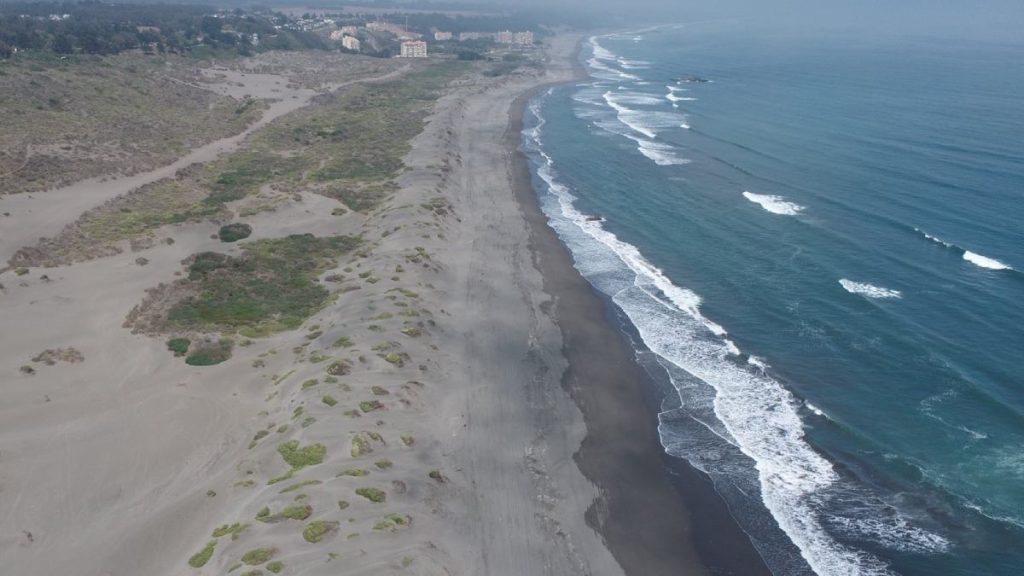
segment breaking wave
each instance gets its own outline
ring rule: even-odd
[[[880,299],[886,299],[901,298],[902,295],[900,291],[877,286],[871,284],[853,281],[844,278],[839,280],[839,284],[848,292],[866,297]]]
[[[553,160],[542,147],[543,120],[537,100],[529,107],[538,122],[527,134],[526,147],[537,156],[537,175],[547,187],[540,199],[553,227],[572,252],[577,268],[597,289],[608,295],[630,320],[646,346],[669,370],[670,378],[684,404],[703,401],[691,399],[692,385],[674,376],[674,370],[700,381],[713,392],[708,401],[716,421],[706,423],[723,442],[728,442],[753,463],[762,502],[816,574],[859,576],[891,574],[885,563],[873,555],[849,547],[834,540],[826,530],[825,503],[841,479],[831,464],[807,443],[798,410],[801,402],[767,372],[767,365],[762,359],[747,355],[727,337],[726,329],[703,315],[700,295],[674,283],[636,248],[605,229],[601,221],[578,211],[574,194],[557,179]],[[897,519],[863,527],[881,539],[897,539],[908,532]],[[795,214],[802,208],[777,198],[751,195],[747,197],[771,211],[784,205],[786,214]],[[915,542],[943,545],[942,538],[922,531],[914,532]],[[716,457],[714,464],[734,470],[744,464],[721,462]]]
[[[781,215],[796,216],[805,209],[804,207],[786,200],[780,196],[755,194],[748,191],[744,191],[743,196],[750,201],[759,205],[765,210],[771,213]]]

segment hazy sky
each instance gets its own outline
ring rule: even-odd
[[[652,20],[668,16],[685,20],[720,18],[737,19],[756,25],[828,30],[837,29],[859,30],[886,35],[900,34],[956,37],[989,38],[1002,41],[1013,40],[1024,43],[1024,0],[484,0],[499,4],[521,6],[532,5],[600,13],[620,13],[622,18],[634,19],[649,16]]]

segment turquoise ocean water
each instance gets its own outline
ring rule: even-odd
[[[704,23],[593,37],[582,57],[593,78],[583,83],[551,90],[532,101],[523,138],[543,208],[586,278],[616,305],[636,343],[639,358],[667,391],[659,418],[664,447],[709,475],[775,574],[1012,575],[1024,568],[1024,298],[1024,46],[929,39],[871,40],[853,35],[822,37],[756,32],[728,23]]]

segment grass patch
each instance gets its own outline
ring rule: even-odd
[[[303,536],[306,541],[312,543],[319,543],[323,538],[337,530],[339,526],[339,522],[333,521],[318,520],[310,523],[303,531]]]
[[[167,346],[168,350],[172,351],[176,357],[181,357],[186,355],[191,343],[190,339],[182,337],[175,338],[172,338],[167,341]]]
[[[390,460],[384,459],[375,462],[375,466],[381,470],[386,470],[392,467],[394,465]]]
[[[326,447],[318,443],[308,445],[300,447],[299,441],[293,440],[288,442],[283,443],[278,446],[278,451],[286,462],[291,465],[293,470],[299,470],[307,466],[316,465],[322,463],[326,455]]]
[[[410,434],[406,433],[402,433],[400,436],[402,442],[408,447],[414,446],[415,441],[414,437]]]
[[[355,491],[356,494],[365,498],[375,503],[382,503],[386,501],[386,493],[383,491],[376,488],[357,488]]]
[[[369,473],[365,470],[360,468],[351,468],[343,471],[336,476],[340,477],[344,476],[359,477],[365,476]]]
[[[280,573],[283,569],[284,565],[282,561],[271,561],[264,567],[270,572],[276,574]]]
[[[326,405],[333,407],[338,404],[338,400],[336,400],[332,395],[326,395],[322,397],[321,401]]]
[[[366,401],[363,401],[359,403],[360,410],[365,413],[383,409],[383,404],[378,400],[370,400]]]
[[[280,491],[281,494],[286,493],[294,491],[310,485],[318,485],[323,483],[319,480],[309,479],[311,480],[306,480],[289,485]]]
[[[193,348],[192,352],[185,359],[186,364],[193,366],[209,366],[218,364],[223,362],[231,357],[233,342],[228,339],[222,339],[216,342],[208,342],[198,343]]]
[[[237,539],[239,535],[247,529],[249,525],[245,523],[239,523],[229,524],[231,525],[226,524],[215,529],[212,534],[213,538],[219,538],[230,534],[233,540]]]
[[[337,347],[348,348],[353,347],[355,344],[351,338],[347,336],[341,336],[333,343],[333,347]]]
[[[303,382],[301,386],[303,390],[311,388],[317,386],[320,382],[316,379],[310,379]]]
[[[351,364],[344,360],[340,360],[328,365],[325,370],[329,375],[336,376],[349,374],[351,370]]]
[[[194,568],[201,568],[209,561],[213,554],[217,541],[215,540],[210,540],[205,546],[204,548],[192,556],[188,561],[189,565]]]
[[[242,223],[232,223],[221,227],[218,232],[218,236],[221,241],[226,243],[230,243],[247,238],[252,234],[252,228],[250,225]]]
[[[277,551],[277,548],[267,547],[262,547],[247,551],[241,558],[241,561],[246,564],[251,566],[265,563],[271,559]]]
[[[348,508],[349,508],[350,504],[348,501],[344,500],[339,500],[338,503],[339,510],[344,510]]]
[[[279,514],[280,517],[294,520],[305,520],[311,516],[313,511],[313,507],[307,504],[305,505],[296,505],[285,507]]]
[[[165,328],[242,333],[251,336],[263,335],[278,331],[297,328],[324,305],[330,297],[329,291],[317,282],[319,274],[335,265],[337,257],[357,246],[361,239],[347,236],[317,237],[309,234],[254,241],[243,244],[243,256],[237,257],[211,252],[200,253],[191,258],[188,265],[188,279],[180,280],[171,290],[155,291],[150,297],[186,295],[169,307],[166,318],[151,320]],[[145,317],[147,306],[159,308],[155,302],[144,302],[137,314]]]

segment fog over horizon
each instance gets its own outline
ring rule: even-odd
[[[1024,43],[1024,2],[1017,0],[778,0],[767,2],[752,0],[554,0],[521,0],[513,7],[565,13],[585,11],[609,21],[616,20],[623,24],[638,23],[663,23],[667,17],[680,22],[710,20],[732,20],[751,26],[812,32],[820,30],[857,32],[882,36],[928,36]],[[507,0],[478,0],[474,2],[512,8]]]

